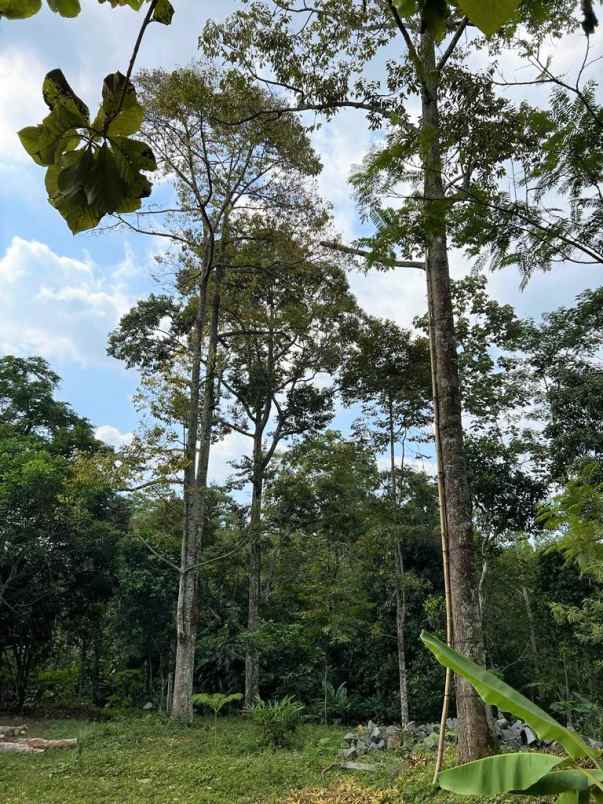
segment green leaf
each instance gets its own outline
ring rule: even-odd
[[[525,793],[536,796],[551,795],[574,791],[586,791],[591,786],[591,782],[585,774],[577,769],[566,769],[551,772],[542,777],[540,780],[526,790]],[[603,781],[603,771],[589,771],[598,780]]]
[[[87,106],[76,94],[71,88],[60,68],[48,72],[44,80],[42,90],[44,100],[51,111],[63,107],[67,109],[77,117],[80,125],[88,125],[89,121],[89,111]]]
[[[157,170],[156,160],[152,150],[146,143],[136,140],[124,137],[111,137],[112,146],[117,150],[138,170],[153,171]]]
[[[418,4],[417,0],[395,0],[395,6],[401,16],[404,18],[410,17],[417,12],[418,8]]]
[[[511,20],[519,8],[520,0],[457,0],[458,5],[472,23],[474,23],[485,35],[490,36],[497,32],[503,25]]]
[[[422,24],[432,35],[435,41],[438,42],[442,40],[446,33],[446,23],[449,13],[449,9],[446,0],[424,0],[422,11]]]
[[[598,758],[595,750],[589,747],[578,734],[564,727],[538,706],[504,682],[499,678],[449,647],[435,636],[422,631],[421,639],[442,665],[449,668],[469,681],[484,701],[514,715],[528,723],[540,739],[558,741],[564,748],[572,758],[587,757],[596,762]]]
[[[551,755],[524,752],[504,754],[485,758],[443,771],[438,776],[438,782],[441,788],[462,795],[493,796],[511,791],[519,791],[532,786],[564,760],[560,757]]]
[[[81,8],[79,0],[47,0],[50,9],[64,17],[71,18],[78,16],[81,10]]]
[[[98,0],[101,4],[108,1],[113,8],[120,6],[130,6],[133,10],[138,11],[146,0]]]
[[[157,4],[154,10],[152,18],[155,21],[165,25],[170,25],[174,14],[174,9],[169,0],[158,0]]]
[[[566,792],[557,797],[557,804],[588,804],[590,797],[588,792]]]
[[[144,110],[137,100],[135,89],[132,83],[121,72],[108,75],[104,80],[102,93],[103,102],[93,126],[99,132],[104,132],[110,136],[127,136],[139,130],[144,118]]]
[[[41,9],[41,0],[0,0],[0,18],[13,19],[23,19],[28,18],[36,14]]]

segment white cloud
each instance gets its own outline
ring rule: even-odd
[[[123,432],[113,425],[103,425],[95,428],[95,437],[99,440],[117,449],[118,449],[129,444],[133,437],[133,432]]]
[[[105,360],[106,336],[135,301],[119,276],[119,270],[101,268],[88,257],[78,259],[57,254],[46,244],[14,237],[0,260],[0,349],[1,353],[28,354],[39,354],[50,360],[75,362],[83,366],[96,365]]]
[[[0,163],[4,164],[8,163],[29,164],[31,161],[21,144],[16,132],[26,126],[37,124],[49,112],[42,99],[41,84],[45,70],[39,60],[30,53],[20,50],[8,50],[0,54],[0,96],[2,100],[0,107]]]
[[[390,319],[403,328],[412,328],[412,322],[415,316],[426,313],[426,286],[424,273],[419,269],[399,268],[387,271],[372,270],[367,274],[359,272],[350,275],[350,285],[361,307],[371,315]]]
[[[239,433],[233,431],[223,439],[217,443],[213,444],[210,455],[209,470],[209,480],[213,483],[222,484],[235,473],[230,463],[232,460],[240,460],[242,456],[250,454],[251,448],[251,439]]]

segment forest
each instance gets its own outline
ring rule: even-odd
[[[597,79],[603,54],[595,4],[568,0],[256,0],[228,3],[112,0],[107,8],[61,0],[0,0],[1,30],[64,31],[72,25],[107,26],[128,69],[105,76],[95,117],[64,64],[34,78],[46,115],[13,132],[45,211],[27,222],[38,239],[69,230],[87,252],[59,263],[86,275],[106,241],[120,243],[130,256],[120,269],[119,315],[99,314],[110,286],[93,286],[99,330],[76,318],[76,341],[93,339],[115,380],[80,359],[78,371],[43,338],[32,339],[36,316],[24,298],[10,314],[22,323],[15,342],[0,330],[0,799],[7,802],[336,802],[603,801],[603,291],[597,271],[603,263],[603,116]],[[324,149],[341,116],[370,143],[343,171],[329,164]],[[135,425],[126,436],[108,440],[91,398],[116,399]],[[167,41],[182,13],[190,50],[145,61],[145,52]],[[36,301],[83,304],[81,291],[49,288],[43,274],[33,284]],[[17,284],[26,267],[11,264],[19,227],[0,264],[0,283]],[[385,299],[380,278],[397,276],[402,297]],[[532,309],[523,300],[535,282],[543,294]],[[339,172],[346,201],[328,182]],[[135,22],[133,38],[118,26],[126,18]],[[414,308],[403,294],[420,286]]]

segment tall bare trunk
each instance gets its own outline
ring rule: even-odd
[[[455,648],[478,661],[483,657],[483,643],[475,574],[471,506],[463,448],[463,438],[456,342],[451,298],[446,221],[446,205],[443,185],[438,106],[438,76],[436,68],[434,39],[426,30],[421,36],[420,57],[424,74],[421,94],[424,185],[424,217],[428,298],[433,336],[436,402],[438,408],[436,437],[442,464],[446,526],[448,541],[451,605]],[[458,721],[458,754],[461,763],[491,754],[492,742],[484,705],[468,683],[458,676],[455,681]]]
[[[263,478],[263,458],[261,436],[261,430],[256,432],[254,439],[253,460],[252,496],[249,529],[250,537],[249,574],[248,627],[248,634],[250,638],[246,651],[245,666],[245,704],[250,707],[259,695],[259,655],[254,641],[257,630],[260,598],[261,564],[261,525]]]
[[[534,670],[537,670],[539,665],[538,660],[538,650],[536,636],[536,631],[530,597],[527,587],[522,585],[521,589],[526,611],[528,623],[531,654],[532,661]]]
[[[399,498],[396,480],[395,445],[393,409],[391,398],[388,407],[391,486],[391,492],[395,533],[394,560],[395,593],[396,609],[396,630],[401,724],[406,725],[409,721],[408,685],[405,644],[406,598],[404,564],[403,559],[402,546],[399,540],[398,528],[399,522]]]
[[[405,625],[407,609],[404,568],[402,546],[399,542],[396,547],[399,582],[396,591],[396,622],[399,676],[400,705],[401,723],[404,727],[409,721],[409,709],[408,686],[407,670],[405,648]]]
[[[223,268],[218,266],[215,277],[208,337],[206,371],[202,401],[200,406],[200,391],[203,333],[206,315],[208,278],[200,285],[198,307],[193,328],[191,347],[192,354],[190,406],[187,449],[187,466],[185,474],[185,511],[180,570],[179,592],[177,608],[177,640],[171,711],[171,718],[191,722],[193,717],[192,701],[196,636],[199,615],[198,610],[198,574],[197,570],[207,503],[206,492],[214,404],[220,298]]]

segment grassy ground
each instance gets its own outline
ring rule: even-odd
[[[105,723],[78,721],[28,721],[29,735],[50,738],[79,737],[80,751],[49,751],[43,754],[0,754],[0,803],[5,804],[82,804],[149,802],[194,802],[198,804],[392,804],[419,804],[423,802],[456,802],[460,799],[431,787],[432,757],[414,757],[404,761],[393,752],[371,755],[370,762],[379,768],[372,774],[329,770],[324,777],[320,773],[335,761],[345,729],[304,724],[291,749],[273,751],[260,746],[255,725],[240,718],[219,719],[216,734],[209,719],[197,719],[193,728],[178,727],[153,714]],[[522,800],[514,797],[508,800],[518,804]]]

